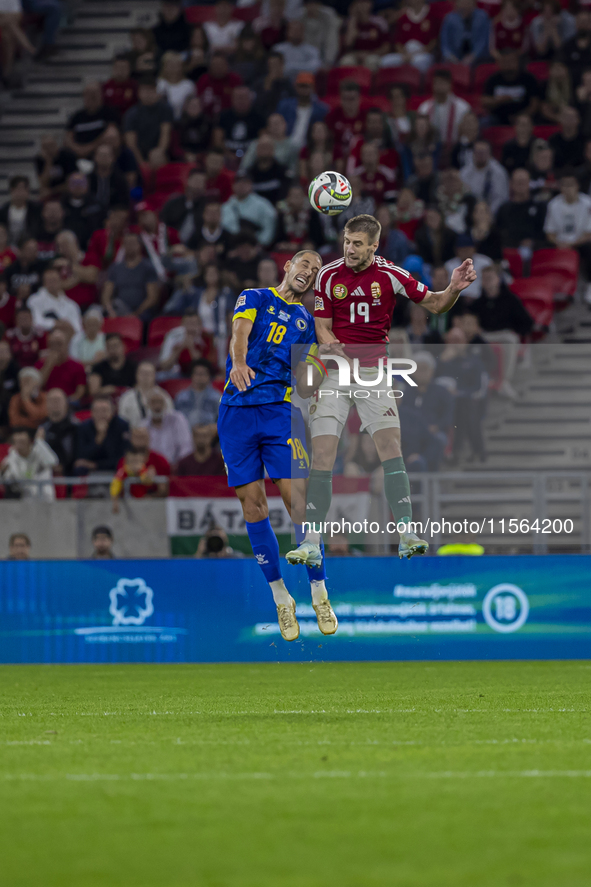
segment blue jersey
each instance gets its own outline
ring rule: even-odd
[[[292,384],[296,363],[304,358],[307,351],[306,346],[316,342],[313,316],[299,303],[290,303],[281,297],[274,288],[244,290],[236,301],[233,319],[244,317],[254,322],[249,336],[246,363],[257,373],[246,391],[240,393],[230,380],[229,375],[232,368],[232,359],[228,356],[226,368],[226,383],[221,400],[223,404],[236,406],[275,403],[291,400]]]

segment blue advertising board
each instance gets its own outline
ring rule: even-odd
[[[288,645],[279,634],[272,597],[256,563],[251,559],[208,561],[195,559],[19,562],[0,562],[0,663],[221,662],[376,660],[548,659],[591,658],[591,556],[566,556],[432,557],[401,562],[396,558],[335,558],[328,561],[329,592],[340,622],[337,635],[326,638],[318,632],[304,569],[284,567],[285,578],[298,603],[301,639]]]

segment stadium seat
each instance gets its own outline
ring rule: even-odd
[[[372,73],[370,69],[363,66],[344,66],[331,69],[328,73],[326,84],[326,91],[327,95],[337,95],[339,92],[339,86],[342,81],[347,80],[352,80],[359,84],[362,93],[368,93],[372,82]]]
[[[122,337],[127,352],[133,350],[141,344],[143,333],[143,325],[139,318],[131,316],[108,318],[104,320],[103,330],[105,334],[112,333],[117,333]]]
[[[549,61],[532,61],[527,64],[526,70],[540,81],[547,81],[549,74]]]
[[[293,253],[291,252],[271,252],[270,256],[275,262],[277,266],[279,273],[280,278],[282,273],[284,265],[288,261],[292,259]]]
[[[0,443],[0,463],[8,454],[8,452],[10,447],[10,443]]]
[[[452,87],[455,89],[459,88],[469,90],[471,86],[472,77],[471,70],[468,66],[458,63],[451,63],[447,64],[436,64],[429,69],[426,75],[425,89],[431,94],[432,84],[434,74],[441,70],[446,70],[450,72],[452,77]],[[438,3],[437,6],[442,5]]]
[[[416,91],[421,91],[422,75],[416,68],[410,65],[400,65],[400,66],[388,68],[382,68],[377,71],[374,77],[373,88],[373,93],[387,93],[393,84],[404,84],[410,89]]]
[[[196,6],[192,6],[184,10],[186,20],[191,25],[203,24],[204,22],[211,21],[215,18],[215,10],[213,5],[209,6],[198,5]]]
[[[521,254],[517,248],[503,248],[503,260],[508,266],[511,275],[515,278],[523,278],[523,262]]]
[[[407,100],[407,109],[411,111],[417,111],[422,103],[430,98],[430,95],[426,94],[417,94],[413,93]]]
[[[82,422],[86,421],[91,418],[91,412],[90,408],[85,410],[80,410],[75,413],[75,418],[79,421],[77,422]]]
[[[555,133],[559,132],[559,127],[555,125],[550,124],[534,125],[533,134],[535,138],[541,138],[547,140]]]
[[[166,391],[174,399],[179,392],[190,386],[190,379],[186,378],[177,378],[175,379],[171,379],[158,382],[158,385]]]
[[[147,343],[149,347],[159,347],[162,343],[165,336],[170,330],[181,325],[182,319],[180,316],[167,316],[157,317],[151,321],[148,332],[148,338]]]
[[[157,194],[165,194],[169,195],[183,191],[190,171],[194,168],[194,164],[190,163],[176,162],[171,162],[156,171],[154,179],[154,189]]]
[[[510,126],[495,125],[486,128],[482,130],[481,137],[490,143],[492,148],[493,154],[499,160],[502,152],[502,146],[514,136],[514,127]]]
[[[531,276],[548,276],[552,275],[554,288],[560,283],[560,289],[554,291],[563,293],[570,296],[574,296],[577,286],[580,261],[579,253],[575,250],[567,249],[544,249],[534,252],[531,264]]]
[[[498,66],[494,63],[485,63],[477,66],[474,72],[473,84],[475,93],[481,94],[486,81],[494,74],[498,72]]]
[[[249,5],[235,8],[233,15],[235,19],[246,22],[251,22],[260,15],[260,5],[256,3]]]
[[[550,282],[544,277],[531,277],[516,280],[510,285],[510,289],[516,294],[538,326],[548,327],[552,320],[554,312],[554,293]]]

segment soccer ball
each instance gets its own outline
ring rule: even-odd
[[[352,203],[352,188],[346,177],[336,171],[325,171],[314,179],[310,184],[308,193],[310,204],[316,211],[328,215],[338,215]]]

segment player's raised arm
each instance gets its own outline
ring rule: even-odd
[[[230,354],[232,361],[232,368],[229,375],[230,379],[237,389],[242,392],[247,390],[250,386],[251,380],[255,378],[255,371],[247,365],[246,360],[248,348],[248,339],[253,326],[253,321],[244,317],[238,317],[234,319],[232,326],[232,335],[230,345]]]
[[[449,285],[444,291],[436,292],[429,291],[425,297],[419,304],[434,314],[443,314],[450,310],[456,302],[462,291],[468,287],[477,279],[477,275],[474,269],[472,259],[466,259],[460,266],[453,271]]]

